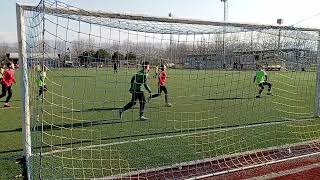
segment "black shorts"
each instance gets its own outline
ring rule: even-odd
[[[262,82],[264,83],[259,83],[258,86],[263,89],[264,89],[264,85],[265,85],[271,86],[271,84],[267,82]]]
[[[166,94],[168,93],[166,87],[167,86],[159,86],[158,91],[159,95],[160,93],[161,95],[162,91]]]
[[[40,88],[40,91],[47,91],[47,86],[46,85],[38,87]]]

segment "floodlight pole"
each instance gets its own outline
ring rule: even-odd
[[[31,179],[31,169],[30,164],[32,153],[31,148],[31,144],[30,117],[29,94],[28,74],[27,59],[27,53],[26,48],[27,50],[26,37],[25,22],[24,13],[24,9],[17,2],[16,7],[17,29],[18,40],[19,54],[19,63],[22,71],[21,76],[21,84],[22,106],[22,127],[23,137],[24,155],[27,171],[27,179]]]
[[[281,43],[281,28],[279,28],[278,36],[278,40],[277,47],[278,55],[280,55]],[[280,27],[283,23],[283,19],[277,19],[277,23]]]
[[[70,48],[66,49],[68,50],[69,56],[69,61],[71,62],[72,61],[71,52]]]
[[[226,62],[226,47],[225,38],[226,28],[224,23],[223,28],[223,43],[222,41],[223,45],[223,66],[221,67],[225,68]],[[228,10],[228,3],[227,1],[229,0],[222,0],[220,1],[224,3],[224,22],[227,22]]]
[[[69,60],[70,62],[68,63],[72,63],[73,66],[73,63],[71,54],[71,50],[72,49],[68,48],[67,49],[69,56]]]
[[[172,55],[173,57],[172,52],[172,43],[173,39],[172,32],[172,25],[170,25],[170,37],[169,48],[170,54],[169,52],[170,58],[170,63],[172,60]],[[168,15],[169,18],[172,18],[172,14],[171,11]]]
[[[225,23],[228,19],[228,0],[222,0],[220,1],[224,3],[224,21]]]

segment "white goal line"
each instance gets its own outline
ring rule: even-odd
[[[47,152],[41,153],[41,155],[50,155],[58,153],[71,151],[74,150],[83,150],[90,149],[90,150],[94,148],[110,146],[117,145],[132,143],[142,142],[154,140],[164,139],[181,137],[193,135],[210,133],[214,132],[225,131],[240,129],[241,129],[264,126],[269,125],[282,124],[294,121],[311,120],[313,119],[292,120],[286,119],[286,120],[274,122],[266,122],[258,124],[248,125],[239,126],[233,127],[229,127],[221,129],[214,129],[208,130],[197,132],[179,134],[163,136],[153,137],[140,139],[130,140],[124,141],[114,142],[103,144],[92,145],[75,148],[67,148],[61,147],[61,149],[59,150],[55,150]]]

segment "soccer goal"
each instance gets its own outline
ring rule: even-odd
[[[21,80],[23,96],[23,121],[25,153],[29,179],[114,179],[119,178],[182,179],[211,176],[263,165],[316,154],[320,153],[319,84],[319,29],[254,24],[228,23],[166,17],[155,17],[142,15],[122,14],[85,10],[54,0],[42,0],[37,6],[21,5],[17,4],[17,11]],[[149,98],[149,90],[146,86],[150,86],[152,98]]]

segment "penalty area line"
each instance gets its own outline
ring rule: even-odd
[[[203,131],[199,130],[199,132],[186,133],[180,134],[171,135],[163,136],[159,136],[146,138],[131,140],[122,141],[114,142],[103,144],[92,145],[75,148],[65,148],[61,147],[61,149],[47,152],[41,153],[41,155],[50,155],[58,153],[71,151],[74,150],[83,150],[95,148],[110,146],[117,145],[132,143],[135,143],[148,141],[165,139],[176,138],[194,135],[201,134],[203,134],[215,132],[230,130],[242,129],[247,128],[257,127],[269,125],[273,125],[287,123],[293,121],[291,120],[283,120],[281,121],[267,122],[248,125],[239,126],[235,126],[223,128],[216,128]]]

